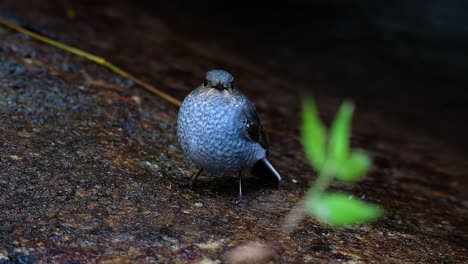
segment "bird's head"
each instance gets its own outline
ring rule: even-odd
[[[213,88],[219,90],[229,90],[234,88],[234,83],[233,85],[234,78],[229,72],[222,70],[218,69],[214,69],[209,71],[206,73],[206,79],[202,86],[204,86],[209,88]]]

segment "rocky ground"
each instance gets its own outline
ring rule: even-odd
[[[466,160],[456,148],[420,129],[412,129],[399,122],[398,115],[375,110],[371,104],[358,104],[353,126],[352,145],[367,151],[374,158],[374,169],[363,182],[354,186],[334,184],[333,188],[381,205],[387,213],[379,221],[354,228],[335,230],[322,225],[312,218],[304,219],[290,234],[282,230],[284,219],[299,201],[316,175],[303,154],[299,139],[300,101],[303,91],[312,92],[294,76],[269,74],[282,64],[252,59],[173,28],[170,19],[151,15],[142,8],[122,1],[98,5],[74,4],[77,19],[66,17],[66,6],[54,1],[6,1],[0,3],[0,16],[58,40],[101,55],[168,93],[181,99],[202,81],[206,70],[219,67],[228,69],[236,76],[238,85],[255,103],[270,140],[271,159],[285,180],[277,187],[272,176],[261,173],[246,175],[245,186],[246,202],[238,205],[232,202],[236,195],[237,181],[235,177],[215,178],[202,174],[193,192],[188,189],[189,176],[196,170],[186,160],[177,144],[176,133],[177,107],[102,67],[0,26],[0,263],[83,263],[96,262],[119,263],[221,263],[232,257],[232,249],[255,241],[275,263],[468,263],[466,224],[468,220],[466,193],[468,184]],[[312,91],[325,121],[330,122],[342,98],[323,92],[336,83],[318,82]]]

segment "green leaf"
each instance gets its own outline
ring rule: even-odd
[[[353,151],[349,157],[341,163],[341,165],[336,168],[336,177],[341,180],[345,182],[354,182],[359,180],[363,178],[367,173],[372,163],[370,158],[365,153],[358,151]]]
[[[374,205],[358,199],[349,199],[347,195],[339,193],[326,193],[312,200],[310,196],[306,201],[306,207],[310,213],[321,221],[326,223],[334,227],[341,227],[364,223],[377,218],[382,215],[383,211],[378,207]]]
[[[351,120],[354,109],[354,105],[349,102],[344,102],[341,106],[333,122],[330,133],[329,152],[330,158],[336,167],[340,166],[344,160],[346,160],[349,154],[349,149],[350,127]]]
[[[309,99],[305,99],[303,102],[302,127],[302,139],[304,147],[305,152],[307,156],[317,171],[321,170],[325,162],[326,158],[326,129],[321,121],[317,111],[317,109],[313,101]]]

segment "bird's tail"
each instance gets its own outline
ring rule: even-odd
[[[268,167],[273,174],[277,177],[278,181],[281,181],[282,179],[281,175],[278,172],[271,164],[266,158],[263,158],[262,160],[264,164]]]

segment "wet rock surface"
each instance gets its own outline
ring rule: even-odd
[[[300,92],[290,88],[298,85],[294,81],[269,74],[263,66],[206,43],[195,41],[171,28],[165,21],[149,15],[139,8],[123,2],[90,6],[75,4],[78,20],[66,19],[64,7],[53,2],[3,1],[0,5],[2,15],[33,26],[38,30],[59,40],[100,54],[180,99],[200,82],[206,70],[215,67],[227,67],[236,75],[237,83],[254,101],[271,142],[271,160],[285,178],[277,188],[271,175],[246,175],[245,186],[246,202],[238,205],[232,202],[236,195],[237,181],[235,177],[215,178],[202,174],[193,192],[188,189],[189,177],[196,169],[186,162],[176,140],[176,124],[177,108],[100,66],[33,40],[0,26],[0,263],[83,263],[94,262],[217,263],[225,261],[227,253],[241,245],[255,243],[266,245],[269,259],[279,263],[323,262],[376,263],[467,263],[467,160],[444,143],[419,131],[407,129],[383,114],[359,108],[354,123],[353,146],[367,150],[374,160],[374,169],[362,183],[352,187],[336,184],[332,187],[382,205],[386,211],[385,217],[375,223],[335,231],[310,218],[304,220],[290,234],[281,231],[284,219],[290,210],[300,202],[315,174],[302,152],[299,136]],[[316,97],[325,121],[330,121],[341,99],[318,93]]]

